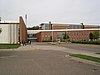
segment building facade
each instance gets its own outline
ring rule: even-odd
[[[27,43],[28,42],[28,38],[27,35],[28,37],[26,25],[22,17],[20,15],[19,20],[19,24],[20,22],[19,27],[20,32],[19,35],[20,35],[19,37],[19,41],[22,45],[22,43]]]
[[[43,29],[41,30],[31,30],[31,34],[29,30],[28,34],[35,35],[35,41],[41,42],[45,41],[49,41],[47,42],[52,41],[57,41],[59,38],[62,42],[65,36],[66,38],[67,36],[67,40],[72,40],[70,41],[75,40],[85,40],[83,41],[87,40],[85,41],[89,40],[89,35],[90,33],[94,33],[96,31],[100,31],[100,27],[99,29],[98,26],[94,25],[83,25],[83,23],[79,25],[75,24],[55,24],[51,23],[53,24],[49,23],[45,25],[46,24],[43,24],[39,26]],[[49,26],[46,26],[47,25]],[[36,32],[38,33],[35,33]]]
[[[64,29],[92,29],[90,28],[94,29],[92,28],[98,28],[98,26],[94,25],[83,25],[83,23],[81,24],[59,24],[48,22],[50,23],[41,23],[40,26],[42,30],[51,30]]]
[[[12,22],[7,22],[3,23],[4,22],[0,23],[0,30],[1,28],[0,37],[0,43],[12,43],[10,44],[17,43],[19,40],[19,36],[18,38],[19,34],[19,30],[18,32],[19,27],[19,23],[17,21],[16,23]]]
[[[9,21],[1,21],[0,24],[0,43],[7,44],[17,44],[18,42],[22,43],[22,40],[26,42],[27,40],[27,33],[26,26],[21,16],[20,17],[18,22],[11,21],[7,22]]]
[[[47,42],[52,41],[53,38],[53,41],[57,42],[59,38],[62,42],[64,40],[64,36],[69,37],[65,39],[67,40],[71,40],[69,41],[75,40],[88,41],[89,41],[89,34],[95,32],[96,31],[100,31],[100,29],[67,29],[63,30],[53,30],[49,31],[51,30],[45,31],[41,31],[38,33],[37,34],[37,41],[40,42],[44,42],[49,41]]]
[[[42,30],[51,30],[52,28],[51,22],[47,23],[41,23],[40,26]]]

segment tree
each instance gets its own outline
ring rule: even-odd
[[[68,34],[64,33],[66,34],[63,34],[63,38],[64,40],[68,40],[69,38]]]
[[[33,30],[39,30],[39,26],[35,26],[31,28],[33,28]]]
[[[39,30],[39,26],[35,26],[27,28],[27,30]]]
[[[99,31],[95,31],[93,34],[93,39],[98,39],[99,37]]]
[[[93,38],[93,33],[90,33],[89,35],[89,39],[92,40]]]
[[[66,35],[67,37],[65,38],[69,39],[69,37],[67,33]]]
[[[99,31],[95,31],[95,32],[89,34],[89,39],[93,40],[94,38],[94,40],[99,38],[99,34],[100,36]]]
[[[63,38],[64,40],[67,39],[66,34],[63,34]]]

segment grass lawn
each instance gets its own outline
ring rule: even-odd
[[[95,53],[98,54],[100,55],[100,53]]]
[[[20,47],[20,45],[18,44],[0,44],[0,49],[12,49]]]
[[[100,58],[90,56],[79,54],[71,54],[70,56],[76,57],[84,59],[93,61],[98,62],[100,62]]]

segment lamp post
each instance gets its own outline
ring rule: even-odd
[[[82,29],[84,29],[84,25],[85,24],[81,23],[82,27]]]
[[[52,26],[52,44],[53,42],[53,24]]]
[[[52,40],[52,44],[53,42],[53,24],[52,26],[51,21],[49,21],[49,25],[50,25],[52,32],[51,30]]]

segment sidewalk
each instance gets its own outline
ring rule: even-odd
[[[80,50],[72,49],[60,46],[60,45],[53,44],[52,46],[52,44],[44,43],[33,43],[33,44],[25,46],[26,47],[23,46],[18,49],[31,50],[53,50],[65,52],[73,54],[82,54],[86,55],[100,58],[100,55],[96,54],[95,53],[95,52],[88,51],[84,50]]]
[[[32,43],[34,44],[23,46],[18,47],[20,48],[14,49],[0,49],[0,51],[23,51],[36,50],[52,50],[65,52],[73,54],[82,54],[86,55],[100,58],[100,55],[96,54],[94,53],[96,52],[94,52],[83,50],[70,49],[70,48],[63,47],[60,45],[54,45],[46,43]]]

